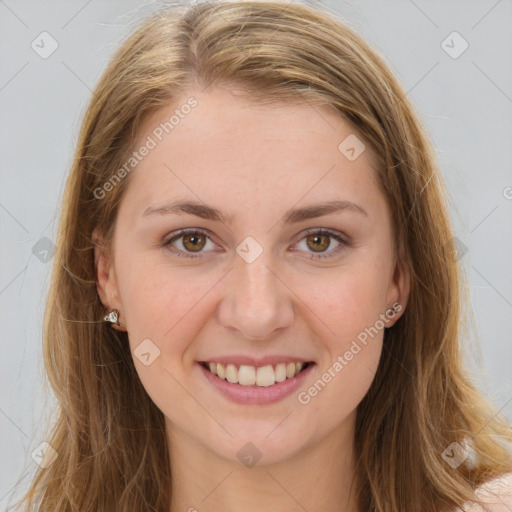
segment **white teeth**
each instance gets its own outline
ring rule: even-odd
[[[225,371],[227,381],[233,383],[238,383],[238,371],[235,365],[231,364],[228,364],[226,368],[226,373]]]
[[[238,372],[238,382],[239,384],[248,386],[256,384],[256,370],[254,366],[241,365]]]
[[[280,363],[276,365],[275,372],[275,381],[278,382],[282,382],[287,379],[286,378],[286,364],[284,363]]]
[[[272,365],[268,365],[266,366],[258,368],[256,374],[256,383],[258,386],[267,387],[275,384],[275,376],[274,371]]]
[[[288,378],[292,378],[300,372],[306,364],[301,362],[279,363],[274,366],[268,365],[261,367],[257,367],[249,365],[242,365],[238,368],[233,364],[227,364],[208,362],[205,366],[215,375],[217,375],[220,379],[224,379],[231,383],[236,383],[246,386],[253,386],[268,387],[280,382],[284,381]]]

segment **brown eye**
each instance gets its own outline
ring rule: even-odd
[[[351,246],[351,241],[349,239],[338,232],[331,232],[330,230],[322,229],[311,229],[306,232],[305,235],[298,244],[299,249],[309,254],[307,257],[312,260],[321,260],[337,256],[347,249]]]
[[[306,238],[306,242],[310,248],[318,252],[322,252],[329,248],[330,244],[330,239],[332,235],[319,234],[310,235]]]
[[[162,245],[179,257],[198,258],[208,252],[208,244],[215,246],[207,232],[197,229],[188,229],[177,232],[174,236],[163,241]]]
[[[206,237],[201,233],[193,233],[189,234],[185,234],[182,238],[183,242],[182,242],[185,249],[193,252],[200,251],[203,249],[206,243]]]
[[[301,250],[309,254],[309,259],[318,260],[333,257],[337,255],[351,246],[350,240],[336,232],[315,229],[317,230],[309,230],[301,240],[299,245],[304,244]],[[208,233],[198,229],[186,229],[178,232],[172,237],[163,242],[162,245],[167,248],[176,255],[181,257],[196,258],[204,256],[210,251],[202,249],[206,249],[209,243],[216,247]],[[333,240],[339,245],[331,247]]]

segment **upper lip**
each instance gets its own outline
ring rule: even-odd
[[[233,364],[236,366],[244,365],[251,366],[260,367],[282,363],[299,362],[305,363],[309,362],[313,362],[312,360],[294,356],[276,355],[270,355],[257,357],[240,355],[227,355],[225,356],[213,356],[210,358],[200,360],[200,362],[208,362],[229,364]]]

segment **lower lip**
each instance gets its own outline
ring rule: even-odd
[[[310,363],[308,367],[293,378],[288,378],[284,381],[267,387],[254,386],[246,386],[235,383],[231,383],[215,375],[198,363],[203,374],[212,385],[225,396],[234,402],[241,404],[247,404],[264,405],[277,402],[285,398],[290,395],[302,385],[315,365],[314,363]]]

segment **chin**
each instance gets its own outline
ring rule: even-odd
[[[225,436],[217,442],[210,444],[206,447],[221,457],[230,461],[244,464],[248,467],[274,464],[283,462],[293,457],[299,452],[305,448],[306,435],[299,435],[297,429],[293,432],[281,425],[276,428],[280,421],[271,423],[267,422],[256,427],[248,428],[246,423],[242,425],[231,426],[229,430],[237,434],[233,437]]]

